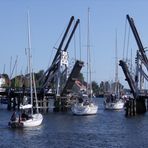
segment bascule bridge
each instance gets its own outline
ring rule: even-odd
[[[46,95],[49,92],[53,94],[55,100],[55,104],[57,107],[58,109],[59,104],[66,104],[67,102],[68,97],[67,96],[72,92],[72,88],[74,84],[78,77],[82,67],[83,67],[83,61],[77,60],[75,60],[75,62],[70,72],[68,74],[69,68],[69,56],[67,50],[69,46],[71,40],[80,22],[80,21],[78,18],[75,22],[74,20],[74,16],[73,15],[70,19],[70,20],[65,32],[59,45],[50,67],[47,69],[43,75],[44,76],[40,79],[41,85],[42,90],[44,90]]]
[[[146,99],[148,99],[148,90],[143,87],[144,82],[148,81],[148,61],[147,56],[145,52],[145,48],[144,48],[140,38],[134,22],[133,18],[131,18],[128,14],[126,17],[128,21],[134,36],[138,47],[135,60],[136,68],[135,76],[133,77],[129,69],[128,65],[124,60],[120,60],[120,61],[119,65],[121,66],[129,86],[133,95],[135,103],[134,104],[133,108],[134,108],[136,113],[138,114],[145,113],[146,111]]]

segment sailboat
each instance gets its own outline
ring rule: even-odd
[[[28,15],[28,37],[29,49],[28,47],[29,51],[29,65],[30,81],[30,93],[31,103],[29,104],[22,105],[21,103],[20,108],[20,109],[22,113],[18,115],[20,116],[18,117],[16,117],[16,113],[14,112],[8,124],[11,128],[18,128],[33,127],[41,125],[42,121],[43,121],[43,117],[41,113],[39,113],[38,107],[37,96],[35,80],[33,70],[31,70],[31,56],[30,51],[31,47],[30,36],[30,31],[29,16],[29,12]],[[33,88],[34,86],[35,99],[36,103],[36,107],[37,113],[33,113]],[[26,110],[30,110],[31,112],[30,114],[26,114]]]
[[[91,62],[89,41],[89,8],[88,11],[88,29],[87,44],[87,88],[86,92],[87,92],[86,94],[82,93],[82,94],[77,100],[77,102],[72,105],[71,110],[74,115],[92,115],[97,114],[98,108],[98,106],[93,102],[92,97],[92,91],[91,76]],[[90,85],[88,89],[88,75],[89,73],[89,77]]]
[[[117,94],[110,94],[112,95],[108,96],[107,97],[104,101],[104,103],[105,109],[114,110],[120,110],[124,108],[124,102],[121,98],[117,98],[115,95]]]
[[[118,65],[117,50],[117,32],[116,35],[116,50],[115,54],[116,52],[115,64],[116,62],[115,67],[116,65],[115,70],[115,87],[114,92],[108,93],[110,94],[105,95],[104,105],[105,109],[115,110],[119,110],[123,109],[124,105],[124,102],[120,95],[119,85],[118,74]]]
[[[75,115],[93,115],[97,114],[98,108],[98,106],[94,103],[89,100],[90,99],[89,96],[87,100],[84,100],[84,98],[82,98],[83,101],[82,102],[78,102],[74,103],[72,107],[71,108],[72,113]]]

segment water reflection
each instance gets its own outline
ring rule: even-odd
[[[98,100],[99,106],[98,114],[93,116],[74,116],[70,113],[54,113],[50,112],[44,115],[43,123],[41,126],[29,128],[19,129],[11,129],[7,127],[7,123],[12,113],[5,110],[0,110],[0,147],[4,147],[19,148],[21,147],[26,148],[39,148],[37,147],[46,148],[57,148],[61,147],[66,148],[82,148],[80,147],[87,148],[106,148],[110,147],[115,148],[129,148],[133,147],[136,148],[143,147],[148,145],[148,133],[147,135],[148,127],[147,125],[148,121],[148,114],[141,116],[137,116],[130,118],[125,118],[124,111],[117,112],[115,111],[108,111],[104,110],[103,106],[101,103],[102,100]]]

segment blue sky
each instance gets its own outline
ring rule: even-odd
[[[92,59],[92,67],[93,71],[92,75],[92,79],[100,83],[100,81],[114,80],[115,70],[115,30],[117,30],[118,42],[118,58],[121,59],[123,58],[123,49],[124,35],[126,15],[127,14],[134,18],[136,26],[140,35],[144,47],[148,46],[148,21],[147,17],[148,7],[148,0],[79,0],[12,0],[0,0],[0,48],[1,54],[0,61],[0,71],[2,74],[5,64],[5,72],[9,74],[10,72],[10,57],[12,57],[12,63],[13,65],[17,55],[18,57],[18,62],[17,69],[14,74],[21,74],[21,70],[24,74],[27,66],[27,62],[25,54],[25,50],[28,46],[27,31],[27,11],[30,10],[31,30],[31,36],[33,63],[34,70],[37,72],[42,69],[46,70],[52,60],[53,55],[54,57],[55,49],[52,47],[58,47],[59,43],[60,42],[56,43],[61,34],[67,26],[69,20],[72,15],[77,19],[79,18],[81,23],[81,39],[82,59],[86,62],[86,50],[87,28],[87,12],[88,6],[90,9],[90,41],[92,53],[91,57]],[[129,48],[132,49],[133,57],[137,49],[137,45],[131,32]],[[75,37],[76,39],[75,43],[77,56],[79,59],[79,42],[77,38],[79,37],[77,28]],[[74,42],[72,39],[70,46],[68,50],[69,52],[70,58],[74,57]],[[126,86],[125,78],[121,69],[119,66],[119,80]],[[82,72],[86,73],[85,67],[84,69],[83,67]]]

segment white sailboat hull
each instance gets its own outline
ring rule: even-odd
[[[12,128],[22,128],[33,127],[41,125],[42,121],[43,121],[43,117],[42,114],[38,113],[37,114],[33,114],[32,117],[27,120],[23,121],[21,119],[20,121],[18,117],[16,120],[17,121],[10,121],[8,125]]]
[[[72,113],[75,115],[92,115],[97,114],[98,106],[97,106],[92,103],[91,103],[87,105],[83,105],[83,103],[77,103],[73,105],[71,109]]]
[[[107,102],[105,101],[104,103],[105,109],[116,110],[120,110],[124,108],[124,102],[121,100],[119,100],[115,102]]]
[[[33,114],[31,119],[27,120],[23,122],[21,123],[23,123],[23,127],[31,127],[38,126],[42,123],[43,119],[43,118],[42,114],[38,113],[39,114]]]

